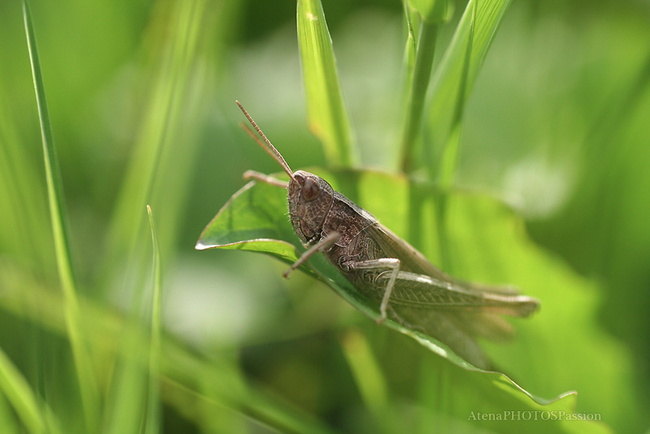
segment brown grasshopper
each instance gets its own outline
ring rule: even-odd
[[[410,329],[421,331],[445,344],[461,357],[480,368],[490,368],[490,363],[474,339],[476,335],[500,341],[512,333],[511,325],[498,315],[526,317],[538,309],[539,303],[536,299],[521,295],[510,289],[488,288],[455,279],[442,272],[413,247],[382,225],[369,213],[332,188],[327,181],[311,173],[301,170],[293,172],[284,159],[238,101],[241,110],[262,139],[258,138],[244,123],[240,124],[256,142],[277,161],[290,178],[288,183],[254,171],[247,171],[244,177],[287,189],[290,220],[294,230],[307,250],[300,257],[283,275],[286,277],[316,253],[321,252],[347,279],[358,290],[379,308],[380,318],[376,321],[380,324],[388,317]]]

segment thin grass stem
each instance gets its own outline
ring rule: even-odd
[[[28,4],[23,0],[23,15],[41,129],[49,207],[55,247],[55,253],[60,281],[64,297],[64,313],[67,331],[74,357],[87,427],[91,432],[96,426],[98,419],[98,408],[99,394],[94,375],[94,369],[85,342],[77,292],[71,258],[64,203],[64,195],[50,122],[49,114],[34,30]]]
[[[410,173],[417,168],[415,150],[416,139],[421,129],[424,105],[428,87],[431,77],[432,67],[439,28],[438,23],[432,23],[422,22],[421,24],[414,69],[407,101],[407,110],[401,145],[401,169],[406,173]]]

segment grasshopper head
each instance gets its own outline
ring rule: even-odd
[[[318,241],[323,224],[333,202],[334,191],[328,182],[321,178],[311,173],[299,170],[294,173],[288,187],[288,200],[290,217],[294,230],[305,245],[312,244]]]
[[[308,172],[300,171],[293,173],[281,154],[271,143],[240,103],[236,101],[241,110],[259,135],[260,139],[247,127],[241,124],[244,129],[268,154],[272,156],[289,176],[290,180],[288,188],[288,202],[291,222],[296,233],[304,244],[308,245],[318,242],[323,224],[333,202],[334,192],[330,184],[321,178]]]

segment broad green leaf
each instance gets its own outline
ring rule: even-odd
[[[234,195],[205,229],[201,235],[195,248],[202,250],[218,246],[223,248],[247,250],[268,253],[290,264],[296,261],[299,256],[300,243],[286,219],[286,198],[276,193],[282,189],[265,184],[259,184],[252,181]],[[249,211],[254,208],[254,212]]]
[[[352,131],[338,76],[332,43],[320,0],[298,0],[297,15],[298,37],[302,66],[303,77],[306,94],[308,110],[309,127],[313,134],[321,140],[327,158],[330,165],[339,166],[350,166],[354,159]]]
[[[448,193],[444,226],[449,247],[447,271],[458,277],[486,283],[508,283],[518,286],[525,293],[539,298],[542,303],[542,311],[531,318],[515,322],[520,335],[516,343],[503,347],[489,346],[489,351],[498,365],[515,374],[522,383],[532,383],[547,396],[556,395],[574,383],[548,378],[543,359],[566,364],[568,370],[581,369],[572,365],[571,359],[583,360],[591,355],[592,348],[608,348],[599,361],[589,360],[597,366],[592,372],[611,375],[611,380],[598,379],[613,388],[624,370],[621,355],[610,342],[597,337],[593,320],[594,292],[590,284],[577,277],[563,265],[534,246],[521,230],[521,223],[508,208],[490,198],[462,193]],[[286,191],[264,184],[250,183],[236,193],[204,231],[196,248],[237,248],[271,254],[289,264],[295,260],[303,250],[286,217]],[[371,172],[329,172],[312,170],[370,212],[397,234],[411,241],[432,259],[441,248],[435,232],[436,225],[424,225],[416,240],[410,239],[410,214],[414,209],[412,197],[421,202],[417,207],[426,220],[435,215],[439,196],[433,189],[422,194],[422,187],[409,182],[406,178]],[[454,354],[448,347],[432,338],[388,320],[384,325],[411,337],[427,348],[465,370],[458,381],[466,390],[463,411],[499,412],[505,410],[553,412],[571,415],[575,409],[576,393],[563,394],[552,400],[538,398],[501,373],[479,370]],[[370,318],[377,319],[380,313],[321,255],[315,255],[303,269],[315,274],[347,301]],[[565,419],[545,422],[538,432],[572,432],[577,429],[586,432],[608,432],[605,425]],[[504,432],[517,432],[521,427],[516,422],[495,420],[481,423]],[[467,398],[473,396],[472,387],[485,391],[476,400]],[[590,313],[577,316],[566,315],[572,308]],[[573,330],[570,335],[558,336],[558,327]]]

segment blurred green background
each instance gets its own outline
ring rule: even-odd
[[[243,171],[277,172],[279,167],[237,128],[242,117],[233,100],[241,101],[294,168],[325,165],[322,148],[307,128],[293,1],[234,0],[114,2],[30,2],[65,195],[73,262],[81,300],[81,314],[106,415],[130,415],[136,421],[108,424],[103,431],[127,432],[121,428],[137,426],[141,371],[129,378],[129,357],[141,347],[129,339],[128,318],[139,318],[150,292],[151,240],[144,204],[151,204],[157,224],[163,273],[163,320],[166,343],[163,350],[162,425],[165,432],[222,432],[311,431],[376,432],[376,420],[363,404],[343,349],[361,333],[367,335],[387,383],[389,400],[409,417],[425,404],[417,392],[418,370],[444,362],[404,337],[378,328],[323,285],[297,273],[288,281],[281,279],[282,264],[265,256],[235,251],[194,251],[201,230],[242,184]],[[513,2],[493,42],[466,108],[459,159],[458,186],[502,198],[526,219],[526,230],[535,242],[592,282],[598,301],[596,323],[603,340],[615,343],[625,373],[615,396],[582,396],[578,390],[578,411],[600,413],[609,404],[612,417],[602,419],[616,432],[641,432],[647,428],[650,387],[650,93],[650,6],[644,1],[522,1]],[[76,375],[66,334],[48,209],[41,140],[20,1],[0,1],[0,348],[27,381],[44,414],[52,414],[63,432],[84,432]],[[345,98],[358,142],[361,167],[396,170],[405,39],[402,4],[396,0],[324,1]],[[0,432],[24,432],[20,417],[5,381],[0,397]],[[456,17],[441,31],[438,60],[465,5],[456,5]],[[582,373],[553,366],[547,375],[578,379]],[[549,399],[574,388],[569,380],[563,390],[528,390]],[[581,379],[598,384],[600,378]]]

